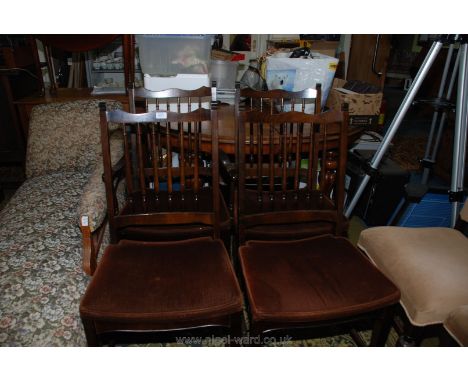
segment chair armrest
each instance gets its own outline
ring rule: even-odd
[[[83,257],[82,261],[83,269],[88,275],[92,275],[97,265],[97,258],[106,229],[107,224],[107,203],[105,185],[102,179],[102,166],[97,166],[87,183],[83,191],[78,211],[79,213],[79,224],[82,235]],[[122,205],[125,198],[125,179],[118,184],[116,193],[119,204]],[[117,168],[116,174],[119,172],[119,168]]]
[[[78,208],[78,212],[80,219],[80,226],[88,226],[91,232],[94,231],[102,225],[107,213],[107,204],[105,186],[102,177],[103,170],[101,165],[99,164],[90,177],[83,190],[80,201],[80,204]]]

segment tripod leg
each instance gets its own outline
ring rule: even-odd
[[[435,41],[432,45],[411,86],[390,125],[381,143],[370,164],[371,169],[377,169],[380,163],[399,127],[408,109],[411,105],[420,87],[438,54],[443,45],[441,41]],[[351,200],[344,213],[347,218],[349,218],[366,187],[370,179],[370,175],[366,174],[363,178],[355,194]]]
[[[424,159],[427,161],[433,162],[434,155],[431,154],[431,149],[433,146],[432,142],[434,137],[435,129],[438,119],[439,113],[436,109],[434,112],[429,135],[425,151]],[[450,66],[452,59],[454,44],[450,44],[445,64],[437,97],[442,98],[445,87],[447,77]],[[421,183],[426,185],[428,180],[430,171],[430,167],[424,167],[422,179]],[[454,77],[454,75],[457,71],[457,64],[455,63],[450,84],[451,84]],[[439,132],[443,127],[442,121],[439,126]],[[437,134],[437,138],[439,138],[439,134]],[[434,146],[435,147],[437,143],[437,140]],[[443,116],[441,120],[443,120]]]
[[[464,170],[465,157],[466,153],[467,133],[467,124],[468,80],[468,43],[464,42],[460,47],[461,57],[460,56],[458,86],[455,122],[454,140],[452,166],[452,174],[450,194],[452,204],[451,227],[454,227],[458,218],[460,198],[463,192]]]

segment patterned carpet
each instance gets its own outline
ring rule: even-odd
[[[389,151],[390,158],[400,165],[404,170],[415,171],[420,170],[421,166],[419,161],[424,158],[427,139],[425,136],[398,136],[392,141],[393,145]]]

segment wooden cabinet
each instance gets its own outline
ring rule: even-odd
[[[39,65],[35,40],[27,36],[10,35],[12,36],[1,36],[0,45],[0,165],[15,165],[22,164],[24,160],[27,134],[23,128],[18,114],[14,104],[15,101],[26,96],[39,92],[43,85]]]
[[[385,80],[388,58],[389,60],[391,45],[391,35],[352,35],[350,53],[347,76],[347,80],[360,80],[383,88]]]
[[[42,35],[37,37],[44,43],[44,50],[47,62],[49,74],[51,80],[50,93],[55,94],[58,88],[56,80],[55,70],[52,58],[52,48],[54,47],[69,52],[88,52],[102,47],[111,43],[121,37],[122,43],[124,84],[126,89],[134,82],[135,76],[135,41],[133,35]]]

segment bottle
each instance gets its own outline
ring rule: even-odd
[[[377,124],[379,128],[383,128],[383,127],[385,123],[385,116],[387,104],[386,100],[383,97],[381,104],[378,120],[378,122]]]

